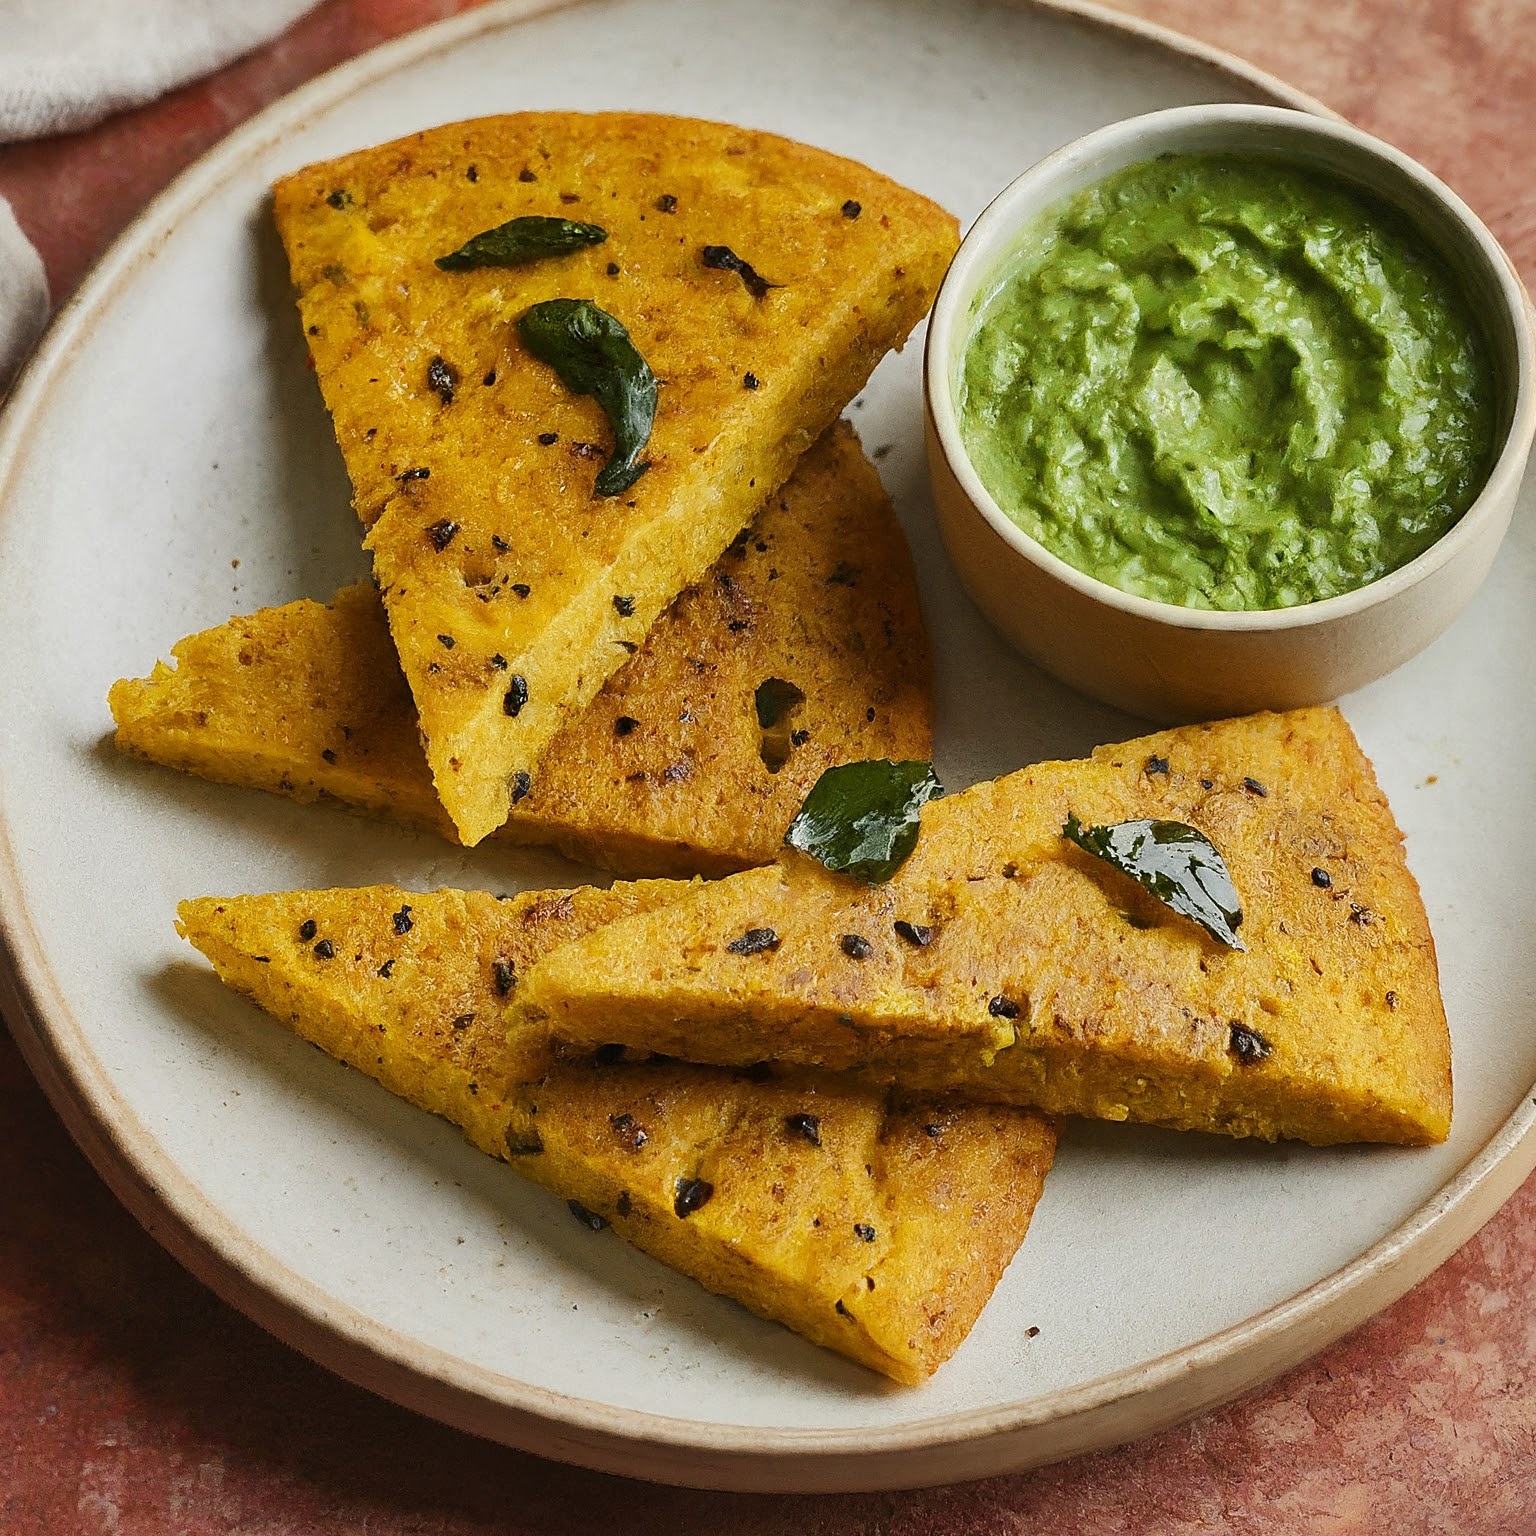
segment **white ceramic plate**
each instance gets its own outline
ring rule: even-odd
[[[289,168],[444,120],[525,107],[647,108],[719,117],[792,134],[864,160],[970,217],[1020,168],[1069,137],[1131,112],[1208,99],[1300,100],[1293,92],[1161,37],[983,0],[606,0],[532,17],[529,3],[488,7],[355,62],[275,105],[184,175],[120,240],[60,317],[9,406],[0,435],[0,603],[7,655],[0,690],[0,891],[12,964],[7,1016],[63,1117],[122,1199],[185,1263],[271,1330],[342,1373],[430,1414],[542,1453],[657,1479],[774,1490],[918,1484],[1012,1469],[1148,1430],[1260,1380],[1379,1308],[1462,1242],[1529,1170],[1536,1047],[1529,997],[1536,708],[1530,701],[1536,574],[1530,491],[1491,582],[1460,625],[1408,668],[1347,704],[1398,812],[1440,943],[1459,1098],[1450,1144],[1423,1151],[1270,1147],[1107,1125],[1072,1125],[1028,1240],[961,1353],[924,1389],[901,1390],[674,1276],[471,1149],[454,1131],[337,1066],[222,989],[170,926],[180,896],[384,881],[524,887],[582,878],[556,858],[507,850],[466,855],[437,840],[120,761],[105,743],[109,682],[143,672],[180,636],[243,609],[331,591],[363,570],[345,481],[293,313],[264,189]],[[883,366],[852,415],[880,462],[913,544],[938,657],[940,772],[951,787],[1137,732],[1133,722],[1082,702],[1017,660],[987,631],[956,588],[932,528],[921,455],[918,345]]]

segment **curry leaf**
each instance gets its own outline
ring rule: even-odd
[[[547,216],[522,216],[475,235],[458,249],[436,259],[436,265],[443,270],[459,271],[488,267],[515,267],[570,253],[607,240],[607,232],[599,226]]]
[[[911,853],[918,839],[920,807],[944,792],[929,762],[869,760],[830,768],[821,775],[786,833],[785,843],[810,855],[828,868],[873,884],[889,880]]]
[[[596,478],[594,489],[600,496],[615,496],[630,488],[650,465],[639,458],[649,440],[657,406],[658,382],[621,322],[589,300],[557,298],[534,305],[518,320],[519,333],[533,356],[553,367],[567,386],[577,394],[593,396],[609,418],[614,438],[614,452]]]
[[[1238,894],[1221,853],[1199,830],[1171,820],[1133,820],[1107,825],[1083,827],[1074,814],[1068,816],[1062,836],[1130,877],[1175,912],[1192,919],[1220,942],[1240,952],[1246,948],[1235,932],[1243,920]]]

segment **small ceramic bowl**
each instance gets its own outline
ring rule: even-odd
[[[1122,121],[1078,139],[1036,164],[1000,193],[969,231],[940,290],[930,322],[925,363],[927,448],[941,532],[964,586],[991,622],[1034,662],[1089,695],[1152,720],[1175,722],[1326,702],[1388,673],[1436,638],[1467,605],[1492,564],[1512,513],[1536,423],[1531,315],[1520,279],[1489,231],[1455,194],[1403,153],[1343,123],[1275,107],[1217,105],[1173,109]],[[1450,267],[1484,333],[1494,369],[1497,445],[1492,471],[1473,505],[1433,546],[1408,564],[1356,591],[1291,608],[1229,612],[1192,609],[1130,595],[1073,568],[1012,523],[983,485],[967,455],[956,418],[955,389],[977,302],[986,298],[1036,217],[1096,180],[1163,153],[1239,153],[1311,167],[1362,188],[1401,212]]]

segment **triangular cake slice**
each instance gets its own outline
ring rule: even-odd
[[[547,950],[600,924],[686,896],[687,885],[648,882],[611,889],[532,893],[503,900],[478,892],[411,893],[388,887],[185,901],[178,925],[225,979],[306,1038],[416,1103],[461,1125],[474,1143],[567,1200],[584,1223],[605,1225],[706,1286],[900,1381],[920,1382],[959,1347],[1024,1235],[1055,1149],[1055,1123],[1032,1111],[900,1095],[807,1072],[765,1082],[731,1071],[673,1063],[551,1062],[541,1032],[506,1033],[501,1013],[520,976]]]
[[[511,841],[550,843],[573,857],[626,874],[723,873],[772,860],[803,797],[828,765],[868,757],[927,758],[933,749],[930,667],[911,561],[888,499],[850,429],[842,425],[820,441],[701,584],[679,597],[593,703],[559,732],[498,835]],[[376,592],[366,583],[340,592],[329,605],[302,601],[244,616],[181,641],[148,678],[119,680],[109,695],[120,750],[217,780],[275,791],[308,802],[322,797],[451,833],[422,754],[411,696],[399,669]]]
[[[1429,925],[1390,810],[1350,729],[1336,709],[1314,709],[1187,727],[1098,750],[1090,760],[1042,764],[927,805],[915,853],[889,883],[865,887],[799,854],[698,890],[660,913],[618,922],[549,956],[524,981],[519,1004],[573,1042],[616,1041],[697,1060],[744,1064],[763,1058],[864,1071],[918,1090],[945,1087],[1062,1112],[1262,1137],[1426,1143],[1446,1137],[1451,1113],[1450,1049]],[[1227,947],[1061,834],[1069,816],[1086,825],[1159,818],[1197,827],[1225,857],[1242,904],[1244,953]]]
[[[926,312],[958,238],[953,217],[862,165],[772,135],[692,120],[631,114],[531,113],[450,125],[296,172],[276,185],[276,211],[312,356],[349,473],[404,673],[417,704],[436,790],[465,843],[472,845],[506,820],[514,791],[565,723],[588,702],[675,597],[702,576],[857,391],[885,351],[900,344]],[[615,439],[595,396],[577,394],[524,344],[518,323],[531,307],[553,299],[588,300],[621,324],[660,385],[640,478],[615,496],[595,493]],[[604,241],[521,265],[444,271],[435,263],[480,233],[520,218],[566,219],[601,229]]]

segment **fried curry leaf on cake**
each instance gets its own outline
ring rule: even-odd
[[[1189,918],[1222,943],[1240,952],[1246,948],[1235,932],[1242,922],[1240,899],[1221,853],[1201,831],[1178,821],[1142,819],[1085,827],[1071,814],[1061,832],[1066,839],[1130,877],[1175,912]]]
[[[929,762],[873,760],[833,767],[822,774],[787,831],[785,841],[835,871],[843,872],[872,885],[888,881],[916,847],[921,807],[944,792]]]
[[[606,241],[608,232],[600,226],[554,217],[530,215],[515,218],[475,235],[456,250],[435,259],[435,265],[443,270],[460,271],[489,267],[515,267],[566,254]]]
[[[621,322],[591,301],[556,298],[531,307],[518,322],[519,332],[532,355],[554,368],[564,383],[576,394],[594,397],[609,419],[614,438],[613,453],[596,478],[594,489],[598,496],[617,496],[632,486],[650,465],[640,460],[654,425],[659,383]]]

